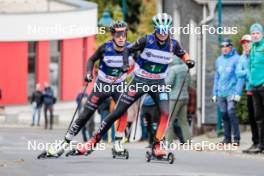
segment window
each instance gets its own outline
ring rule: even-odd
[[[49,74],[50,86],[52,87],[54,91],[54,95],[59,99],[60,95],[60,91],[59,93],[60,87],[60,52],[61,48],[60,46],[61,42],[57,40],[52,40],[54,41],[50,41],[50,57]]]
[[[31,99],[32,94],[35,89],[36,80],[35,82],[36,76],[36,42],[29,42],[28,47],[28,99]]]

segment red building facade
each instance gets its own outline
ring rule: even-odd
[[[88,57],[92,54],[95,48],[95,33],[90,30],[84,30],[77,32],[73,27],[72,31],[65,33],[62,29],[68,29],[72,24],[77,29],[96,28],[97,24],[97,7],[95,4],[78,1],[72,1],[72,3],[62,4],[62,7],[67,6],[66,10],[60,10],[52,12],[30,13],[19,14],[13,13],[2,15],[0,13],[0,24],[5,27],[0,30],[0,88],[2,96],[0,102],[0,106],[11,105],[28,104],[28,89],[29,43],[33,41],[35,45],[34,68],[35,83],[39,83],[43,86],[43,82],[50,82],[51,46],[51,41],[57,40],[60,48],[58,83],[58,97],[62,101],[74,100],[83,85],[83,79],[85,72]],[[47,27],[59,29],[63,32],[52,33],[34,32],[29,33],[29,29],[30,25],[36,27]],[[72,4],[73,8],[70,7]]]

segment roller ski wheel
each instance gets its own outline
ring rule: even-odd
[[[77,149],[73,149],[71,150],[68,152],[67,152],[65,156],[67,157],[72,156],[86,156],[92,153],[92,151],[89,151],[83,154],[84,153],[80,153]]]
[[[170,151],[167,155],[163,156],[157,156],[153,154],[155,153],[148,151],[146,153],[145,160],[146,158],[146,162],[151,162],[152,160],[159,161],[167,161],[170,163],[168,164],[173,164],[175,160],[175,157],[173,153],[171,152]]]
[[[66,157],[73,156],[75,156],[76,152],[77,152],[76,149],[73,149],[71,150],[65,154]]]
[[[47,151],[43,151],[42,153],[37,156],[37,159],[43,159],[47,158]]]
[[[124,151],[119,151],[121,152],[116,151],[113,147],[112,150],[112,156],[114,159],[118,157],[118,158],[122,158],[129,159],[129,153],[127,149],[124,149]]]
[[[173,153],[171,151],[168,155],[167,159],[169,163],[169,164],[173,164],[175,159],[175,157]]]
[[[55,155],[52,155],[47,152],[48,151],[44,151],[36,157],[38,158],[36,159],[44,159],[51,158],[49,159],[54,158],[59,158],[63,153],[64,152],[60,152]]]
[[[150,152],[148,150],[146,153],[146,162],[150,162],[152,157]]]

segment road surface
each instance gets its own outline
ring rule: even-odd
[[[64,134],[65,130],[59,129],[46,131],[41,128],[6,128],[0,127],[0,175],[5,176],[85,176],[89,175],[94,176],[117,176],[121,175],[128,176],[159,176],[157,175],[166,176],[224,176],[228,175],[263,176],[264,172],[264,156],[256,157],[241,155],[235,155],[224,152],[209,152],[187,151],[175,151],[176,159],[175,163],[171,165],[166,162],[153,162],[147,163],[145,160],[145,149],[146,143],[132,143],[126,145],[130,153],[130,157],[129,160],[119,159],[112,159],[110,145],[105,151],[96,151],[89,156],[77,156],[68,158],[64,156],[60,158],[56,159],[39,160],[36,158],[40,151],[28,151],[28,141],[47,142],[51,142],[56,139],[60,139]]]

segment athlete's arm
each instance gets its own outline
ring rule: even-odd
[[[87,73],[92,73],[93,71],[94,63],[99,59],[103,58],[104,51],[105,45],[106,44],[104,44],[100,46],[95,52],[88,60],[87,69]]]
[[[127,61],[128,61],[128,59],[129,55],[133,53],[136,54],[138,52],[142,52],[144,49],[146,44],[147,38],[147,36],[143,36],[145,37],[140,38],[135,42],[128,46],[124,51],[124,60]],[[134,57],[133,57],[134,59],[136,58]]]
[[[195,61],[190,59],[189,55],[186,51],[182,49],[178,42],[175,40],[176,43],[175,44],[174,51],[173,51],[175,55],[179,57],[185,62],[189,69],[193,68],[195,65]]]
[[[176,43],[174,47],[173,53],[177,56],[179,57],[184,61],[186,61],[190,59],[189,56],[189,55],[186,51],[182,49],[178,41],[175,41]]]

